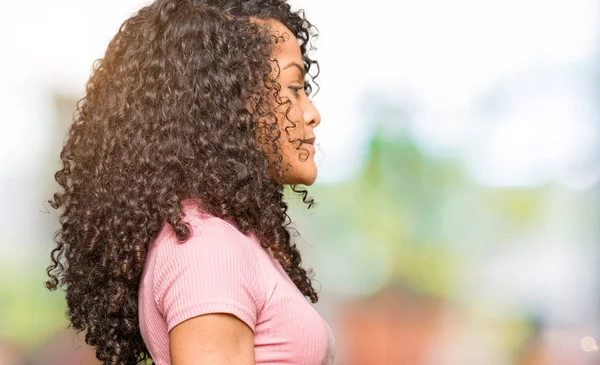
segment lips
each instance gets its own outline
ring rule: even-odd
[[[315,141],[315,136],[311,136],[311,137],[303,139],[301,144],[300,147],[301,148],[309,151],[309,152],[311,156],[315,153],[315,149],[314,145]]]
[[[307,144],[315,146],[314,145],[314,143],[316,139],[315,136],[313,136],[308,138],[307,138],[302,141],[304,143],[302,144]]]

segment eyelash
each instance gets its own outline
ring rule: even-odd
[[[299,91],[301,90],[305,90],[305,86],[292,86],[288,88],[291,90],[296,97],[299,96]]]

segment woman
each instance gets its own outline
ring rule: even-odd
[[[156,364],[330,364],[333,360],[333,337],[328,326],[307,301],[317,302],[317,295],[291,236],[283,189],[288,184],[310,208],[312,201],[298,185],[311,185],[316,177],[313,129],[320,124],[320,115],[307,96],[311,93],[309,70],[317,64],[307,54],[314,31],[302,12],[292,12],[284,0],[158,0],[127,19],[109,45],[105,57],[96,63],[61,155],[63,167],[55,176],[64,191],[55,194],[50,203],[62,212],[47,283],[49,289],[65,286],[71,327],[86,333],[86,342],[95,347],[98,359],[109,365],[138,364],[151,357]]]

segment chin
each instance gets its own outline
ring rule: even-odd
[[[317,175],[316,168],[315,171],[304,175],[301,180],[303,180],[299,183],[302,184],[306,186],[310,186],[316,181]]]
[[[309,186],[313,184],[316,180],[317,176],[317,167],[315,163],[311,160],[296,164],[292,164],[286,174],[287,176],[284,177],[282,183],[288,185],[302,185]]]
[[[308,172],[306,170],[304,173],[295,175],[296,176],[290,176],[284,183],[284,184],[293,185],[300,185],[311,186],[316,180],[317,175],[316,170]]]
[[[312,164],[311,168],[306,171],[305,178],[306,181],[302,184],[309,186],[313,184],[316,180],[318,175],[318,170],[316,165],[313,160],[312,162],[311,160]]]
[[[307,186],[311,186],[315,181],[316,179],[316,175],[314,178],[310,178],[306,179],[302,182],[300,184]]]

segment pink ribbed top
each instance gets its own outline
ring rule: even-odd
[[[168,332],[182,321],[199,315],[211,313],[229,313],[235,315],[249,326],[254,333],[255,355],[256,364],[307,365],[333,365],[336,342],[329,326],[296,287],[276,260],[261,247],[256,237],[252,234],[245,236],[231,224],[219,218],[197,211],[197,205],[190,201],[184,201],[185,221],[189,222],[192,229],[191,237],[183,244],[178,241],[172,228],[166,223],[150,245],[139,289],[139,318],[142,337],[156,365],[170,365],[169,340]]]

